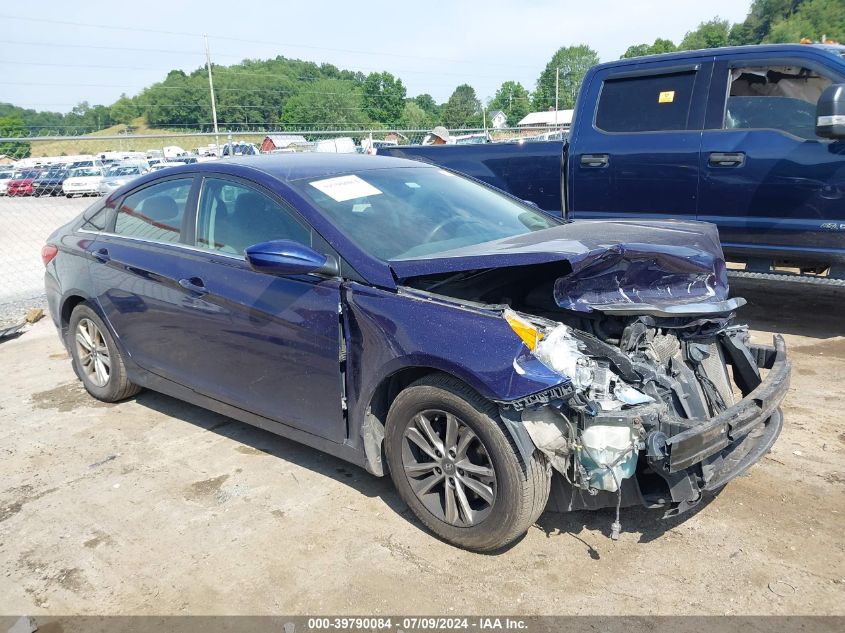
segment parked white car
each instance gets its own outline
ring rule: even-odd
[[[0,168],[0,195],[6,195],[6,193],[9,181],[13,179],[14,170],[11,166]]]
[[[98,167],[78,167],[70,171],[70,177],[65,180],[62,186],[63,193],[69,198],[78,195],[99,195],[99,186],[104,176],[104,172],[102,168]]]
[[[106,171],[104,176],[99,185],[98,190],[101,195],[106,195],[119,188],[138,177],[150,171],[149,165],[145,162],[136,164],[118,164],[110,166]]]
[[[155,164],[151,166],[151,171],[157,171],[168,168],[173,167],[177,167],[184,166],[185,163],[181,162],[164,161]]]

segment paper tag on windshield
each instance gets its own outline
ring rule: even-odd
[[[381,191],[355,175],[349,175],[310,182],[310,185],[316,188],[330,197],[335,201],[342,202],[358,198],[381,194]]]

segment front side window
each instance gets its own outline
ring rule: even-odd
[[[823,90],[832,83],[831,78],[808,68],[797,66],[771,66],[731,68],[724,121],[724,129],[775,129],[806,139],[815,139],[816,103]]]
[[[605,80],[603,85],[598,104],[595,124],[598,129],[609,132],[679,131],[688,129],[689,114],[696,74],[695,72],[678,73]]]
[[[293,181],[295,188],[363,251],[374,257],[384,260],[424,257],[455,249],[520,235],[558,225],[558,221],[510,197],[463,177],[432,167],[405,167],[389,169],[375,169],[354,174]]]
[[[218,178],[206,178],[203,183],[200,199],[196,233],[197,246],[235,255],[243,255],[246,248],[257,243],[272,240],[291,240],[311,247],[312,232],[295,217],[292,212],[267,195],[241,183]]]
[[[180,241],[182,222],[193,181],[192,177],[165,181],[145,188],[129,195],[124,199],[117,214],[115,225],[115,234],[155,241],[176,243]]]

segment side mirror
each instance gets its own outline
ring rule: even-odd
[[[835,84],[826,88],[822,93],[817,103],[816,136],[833,139],[845,139],[845,84]]]
[[[259,272],[278,275],[290,275],[314,273],[335,276],[339,274],[338,264],[334,257],[321,254],[306,246],[290,240],[274,240],[253,245],[247,248],[245,252],[247,261],[253,269]]]

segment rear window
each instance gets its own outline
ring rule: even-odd
[[[695,72],[679,73],[605,80],[600,96],[596,116],[596,127],[601,130],[611,132],[675,131],[688,129],[688,122],[692,93],[695,80]]]

